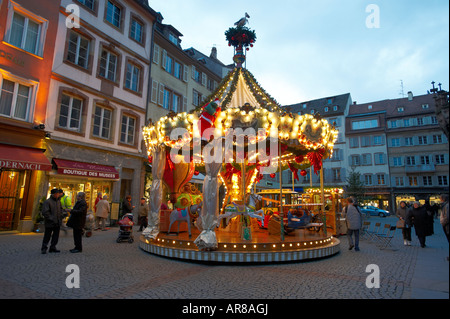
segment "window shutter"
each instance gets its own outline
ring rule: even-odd
[[[154,80],[152,81],[152,85],[151,102],[157,104],[158,98],[158,82]]]
[[[156,44],[154,44],[153,62],[156,64],[159,64],[160,49],[158,45]]]
[[[161,82],[159,85],[159,92],[158,103],[161,107],[163,105],[164,97],[164,86]]]
[[[162,66],[165,70],[166,69],[167,57],[167,51],[163,49],[162,60]]]
[[[202,85],[205,86],[206,86],[207,82],[207,75],[204,73],[202,73]]]
[[[192,65],[192,72],[191,76],[192,74],[192,79],[196,80],[194,79],[196,79],[195,75],[196,73],[196,69],[194,65]]]
[[[186,82],[188,81],[188,74],[189,70],[187,65],[184,65],[183,81]]]
[[[183,104],[182,108],[184,112],[187,112],[187,97],[183,96]]]

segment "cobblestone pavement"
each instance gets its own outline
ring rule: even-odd
[[[58,246],[60,253],[41,255],[40,248],[43,234],[18,234],[0,235],[0,298],[13,299],[99,299],[114,299],[119,298],[142,299],[158,298],[167,299],[318,299],[373,299],[448,298],[448,243],[437,219],[434,228],[436,233],[427,239],[427,248],[420,248],[413,231],[413,246],[403,247],[400,230],[397,230],[393,249],[381,250],[373,243],[363,239],[360,244],[361,252],[349,251],[346,236],[341,236],[341,250],[337,255],[320,260],[273,264],[244,265],[240,264],[217,264],[211,265],[170,259],[150,254],[140,249],[137,240],[133,243],[115,243],[119,228],[112,228],[107,231],[96,231],[92,237],[83,239],[83,253],[73,254],[69,252],[73,245],[72,233],[61,234]],[[80,270],[80,288],[67,289],[66,280],[70,273],[65,271],[68,264],[76,264]],[[380,288],[366,288],[366,279],[370,273],[365,271],[369,264],[377,264],[380,270]],[[381,219],[382,223],[395,224],[396,218]],[[371,217],[372,222],[379,217]],[[136,240],[139,235],[134,233]]]

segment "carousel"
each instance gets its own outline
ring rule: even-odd
[[[153,177],[150,193],[148,226],[140,236],[140,248],[150,253],[178,259],[223,262],[269,262],[303,260],[332,256],[339,252],[339,241],[327,228],[327,218],[311,221],[304,227],[294,227],[286,220],[292,212],[292,207],[283,205],[283,200],[270,204],[278,207],[276,215],[266,216],[261,195],[255,194],[254,187],[266,174],[282,183],[282,174],[277,174],[289,168],[295,176],[302,175],[310,168],[317,174],[322,174],[322,161],[332,155],[333,147],[338,131],[318,114],[299,115],[286,112],[259,84],[251,73],[244,66],[247,51],[255,44],[256,33],[245,26],[247,15],[225,33],[229,45],[235,48],[234,67],[199,108],[187,113],[170,113],[155,123],[151,121],[143,130]],[[204,174],[202,191],[193,189],[188,183],[193,175]],[[167,198],[174,204],[173,209],[168,209]],[[322,203],[316,204],[324,208],[325,201],[322,195]]]

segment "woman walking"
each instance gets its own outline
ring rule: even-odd
[[[77,195],[77,201],[71,211],[70,217],[66,225],[73,228],[73,235],[75,248],[70,250],[71,253],[77,253],[82,252],[82,240],[83,230],[85,225],[87,212],[87,204],[85,198],[85,193],[80,191]]]
[[[425,206],[421,206],[419,202],[415,201],[412,208],[407,212],[406,224],[414,226],[416,235],[417,235],[420,245],[422,248],[426,247],[425,242],[426,237],[428,234],[428,215]]]
[[[404,241],[404,245],[406,246],[406,245],[410,246],[411,244],[411,229],[410,225],[406,224],[407,213],[409,209],[407,206],[405,201],[401,201],[399,207],[397,208],[396,215],[399,219],[405,221],[404,228],[402,228],[402,233]]]

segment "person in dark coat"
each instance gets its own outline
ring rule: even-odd
[[[121,217],[127,214],[132,214],[132,212],[135,207],[136,206],[132,206],[131,201],[131,196],[129,195],[128,194],[125,198],[124,202],[123,200],[122,211],[122,215]]]
[[[397,208],[396,215],[400,220],[405,220],[405,226],[402,230],[403,237],[404,241],[404,245],[410,246],[411,244],[411,229],[409,225],[406,222],[407,213],[409,209],[407,206],[405,201],[401,201],[399,207]]]
[[[77,253],[82,252],[82,240],[83,230],[85,225],[87,212],[87,204],[85,198],[85,193],[80,191],[77,195],[77,201],[71,211],[70,217],[67,223],[67,226],[73,228],[73,236],[74,240],[75,248],[70,250],[71,253]]]
[[[50,248],[48,252],[53,253],[61,252],[55,248],[59,239],[60,228],[62,221],[62,210],[61,203],[59,199],[59,193],[58,189],[51,189],[51,195],[43,204],[41,213],[44,218],[45,230],[41,248],[41,253],[44,254],[47,252],[47,246],[51,238]]]
[[[428,231],[429,231],[428,227],[429,217],[425,206],[421,206],[419,202],[416,200],[410,210],[408,210],[407,215],[406,223],[409,225],[414,227],[417,236],[420,244],[422,248],[426,247],[425,242],[426,236],[429,235]]]

